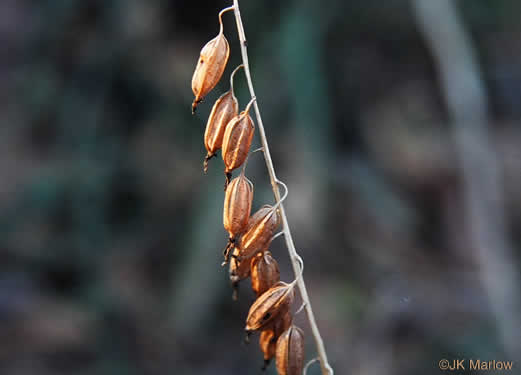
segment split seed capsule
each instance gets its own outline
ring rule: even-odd
[[[238,253],[238,249],[235,247],[234,252],[229,264],[229,277],[233,288],[232,297],[233,301],[238,299],[238,294],[239,282],[249,277],[250,275],[250,269],[251,267],[249,261],[239,262],[236,257]]]
[[[276,319],[280,314],[284,314],[288,312],[294,297],[294,293],[293,284],[288,284],[283,282],[279,282],[259,297],[256,300],[250,308],[246,321],[245,331],[254,331],[264,329]]]
[[[273,206],[265,205],[249,218],[246,230],[241,237],[237,246],[240,248],[240,258],[243,259],[251,257],[256,253],[264,250],[268,248],[273,236],[275,230],[279,223],[277,209]]]
[[[292,316],[289,310],[285,314],[281,314],[272,324],[261,332],[259,339],[259,345],[263,353],[264,361],[264,365],[262,369],[265,370],[269,364],[270,360],[275,356],[276,350],[276,346],[277,340],[283,332],[287,330],[290,326],[292,321]]]
[[[276,366],[279,375],[301,375],[303,371],[304,361],[304,335],[302,330],[294,325],[292,325],[278,338],[276,346]]]

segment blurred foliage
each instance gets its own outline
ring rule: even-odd
[[[0,210],[0,374],[10,374],[255,374],[263,363],[256,345],[241,345],[244,316],[253,297],[245,281],[239,304],[231,301],[226,272],[218,266],[226,235],[221,227],[222,183],[221,161],[212,159],[208,176],[202,175],[202,134],[212,102],[229,84],[225,79],[192,116],[190,80],[199,50],[217,31],[217,12],[229,2],[85,0],[54,1],[4,0],[0,6],[0,40],[5,49],[0,62]],[[461,212],[460,181],[434,63],[416,28],[409,2],[402,0],[337,2],[289,1],[242,2],[254,81],[279,175],[289,186],[288,210],[296,241],[306,262],[306,281],[331,360],[338,374],[438,374],[437,361],[443,358],[507,359],[498,340],[494,319],[480,285],[479,270],[471,261]],[[521,97],[519,1],[462,0],[458,4],[478,51],[492,106],[491,130],[505,174],[504,184],[512,239],[519,250],[521,215],[520,187]],[[272,200],[261,157],[252,160],[248,171],[256,187],[255,208]],[[225,15],[225,31],[232,47],[229,70],[240,62],[233,16]],[[283,240],[272,244],[286,282],[292,278]],[[236,86],[242,108],[247,99],[245,82],[238,78]],[[309,359],[315,349],[308,339]],[[303,315],[296,322],[307,329]]]

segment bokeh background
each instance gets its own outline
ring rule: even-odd
[[[252,73],[278,175],[290,188],[286,209],[296,244],[306,263],[305,280],[335,374],[440,374],[439,359],[512,360],[521,372],[520,244],[521,238],[521,4],[518,0],[242,1],[241,8],[248,39]],[[222,227],[222,160],[211,160],[209,174],[202,175],[203,133],[212,102],[228,88],[228,73],[241,61],[233,15],[224,15],[225,32],[232,49],[225,78],[191,116],[191,78],[200,48],[218,32],[217,12],[230,1],[120,0],[76,0],[60,1],[4,0],[0,2],[0,358],[1,375],[110,374],[259,374],[262,360],[255,338],[249,346],[242,344],[244,320],[253,295],[244,281],[239,301],[233,303],[226,270],[219,266],[226,235]],[[255,185],[254,208],[274,202],[261,154],[251,158],[247,173]],[[286,282],[294,279],[283,240],[279,237],[271,247]],[[243,74],[236,75],[236,92],[242,109],[249,99]],[[316,351],[303,313],[295,318],[307,335],[307,357],[313,358]],[[308,374],[319,374],[316,364]]]

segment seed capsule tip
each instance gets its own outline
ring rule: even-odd
[[[232,177],[232,173],[230,172],[226,172],[225,170],[225,179],[224,190],[225,192],[227,188],[229,183],[230,183]]]
[[[246,330],[246,334],[244,339],[244,343],[247,344],[251,343],[250,342],[250,337],[252,333],[252,331],[248,330]]]
[[[208,169],[208,164],[209,160],[215,156],[215,154],[212,154],[208,153],[205,157],[203,163],[203,170],[205,174],[207,173]]]
[[[203,100],[199,99],[196,98],[193,102],[192,105],[192,115],[195,115],[198,104]]]
[[[229,261],[230,256],[230,252],[234,249],[235,239],[236,238],[230,237],[228,240],[227,244],[223,251],[223,254],[224,260],[222,264],[223,265],[227,264]],[[236,256],[232,254],[231,257],[236,258]]]

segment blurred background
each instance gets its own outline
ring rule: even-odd
[[[290,187],[286,207],[296,245],[306,264],[305,278],[315,314],[336,374],[439,374],[439,359],[511,360],[521,367],[520,243],[521,239],[521,3],[515,0],[307,1],[243,1],[240,6],[248,40],[252,75],[278,175]],[[232,50],[224,79],[191,116],[191,78],[201,47],[218,33],[217,12],[231,1],[117,0],[76,0],[60,1],[2,0],[0,6],[0,373],[8,375],[109,374],[259,374],[263,361],[254,336],[249,346],[242,343],[245,317],[254,297],[248,281],[243,282],[238,303],[232,300],[226,269],[220,266],[227,235],[222,227],[223,174],[221,158],[211,160],[208,175],[202,173],[204,127],[214,100],[228,88],[228,75],[241,61],[233,15],[224,15],[224,29]],[[255,185],[254,209],[274,201],[261,153],[251,158],[247,173]],[[294,279],[282,237],[271,244],[285,282]],[[235,86],[241,109],[250,100],[242,73],[236,75]],[[307,358],[315,357],[315,347],[303,313],[295,321],[306,331]],[[307,374],[320,374],[316,364]]]

